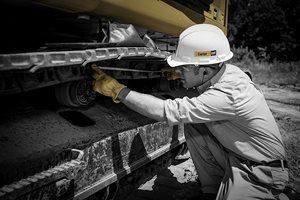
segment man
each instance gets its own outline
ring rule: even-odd
[[[197,87],[200,95],[192,98],[185,97],[181,99],[169,100],[163,100],[150,95],[140,93],[130,90],[95,67],[95,75],[94,90],[104,95],[112,97],[114,101],[120,101],[132,109],[148,117],[161,121],[165,121],[170,125],[184,123],[186,141],[201,183],[201,189],[205,197],[210,197],[218,199],[273,199],[278,198],[288,180],[288,174],[284,148],[279,130],[263,96],[246,74],[238,68],[224,62],[232,58],[233,54],[230,50],[228,40],[220,29],[212,25],[200,24],[188,28],[180,35],[178,47],[175,54],[167,59],[169,65],[176,68],[181,77],[184,87],[188,88]]]

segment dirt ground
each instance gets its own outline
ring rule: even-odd
[[[262,91],[273,114],[277,122],[282,135],[287,154],[287,158],[290,170],[290,184],[300,192],[300,123],[300,89],[285,87],[280,87],[276,85],[269,86],[263,85],[259,85],[259,87]],[[159,199],[166,200],[189,199],[198,199],[200,192],[199,185],[197,181],[197,175],[192,160],[190,159],[180,163],[173,163],[169,168],[154,176],[148,181],[144,183],[128,197],[128,199],[137,200],[150,200]]]
[[[288,162],[290,170],[290,177],[292,183],[295,179],[299,180],[300,178],[300,124],[300,90],[296,88],[280,87],[275,85],[271,86],[261,85],[260,87],[264,94],[270,108],[276,120],[283,138],[283,141],[286,149],[287,157]]]

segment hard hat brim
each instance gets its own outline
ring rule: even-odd
[[[173,59],[173,55],[170,55],[169,57],[168,55],[167,62],[170,67],[176,67],[181,65],[185,65],[187,64],[182,62],[176,61]]]
[[[211,60],[207,62],[187,62],[177,61],[173,59],[174,55],[175,54],[168,56],[167,61],[167,62],[170,66],[171,67],[175,67],[185,65],[208,65],[215,64],[219,63],[224,62],[231,59],[233,57],[233,53],[231,51],[227,56],[221,59],[217,60],[218,59],[214,60]]]

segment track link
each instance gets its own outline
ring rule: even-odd
[[[0,96],[17,93],[59,84],[67,82],[80,80],[89,78],[88,66],[94,63],[98,63],[106,68],[104,69],[110,72],[108,73],[118,79],[147,79],[163,77],[166,75],[158,69],[166,65],[165,63],[165,59],[170,53],[165,51],[144,47],[116,47],[112,48],[101,48],[76,51],[39,52],[15,54],[0,54]],[[121,63],[119,68],[117,63]],[[135,66],[132,68],[128,68],[131,66]]]

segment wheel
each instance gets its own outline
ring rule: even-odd
[[[75,107],[87,105],[91,103],[95,98],[96,96],[95,92],[91,90],[91,85],[88,81],[84,80],[80,80],[80,81],[69,82],[56,86],[55,91],[56,98],[59,103],[66,106],[70,106]]]

